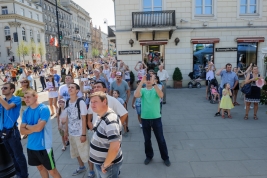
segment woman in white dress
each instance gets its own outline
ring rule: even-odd
[[[52,117],[55,113],[54,110],[55,112],[54,108],[55,106],[56,112],[58,109],[57,103],[58,93],[58,84],[54,79],[53,75],[49,75],[48,77],[48,81],[46,83],[46,89],[44,90],[48,91],[49,102],[51,113],[52,111],[51,115]],[[54,107],[52,106],[54,105]]]

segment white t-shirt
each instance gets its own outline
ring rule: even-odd
[[[206,74],[206,80],[212,80],[214,78],[214,74],[213,70],[209,70]]]
[[[50,98],[54,98],[58,97],[58,91],[50,91],[53,90],[53,89],[58,87],[58,83],[55,81],[54,80],[55,86],[56,87],[54,87],[52,82],[46,82],[46,89],[48,92],[49,99]]]
[[[65,127],[66,125],[67,124],[62,124],[62,120],[64,123],[66,123],[67,115],[67,110],[65,109],[63,110],[62,110],[60,115],[59,118],[59,128],[64,131],[65,131]]]
[[[60,86],[59,89],[59,96],[61,96],[66,100],[70,98],[70,96],[68,92],[68,88],[67,84]],[[80,90],[77,94],[77,97],[80,98],[84,95],[82,93]]]
[[[79,103],[80,107],[80,114],[81,116],[79,120],[78,113],[78,109],[79,108],[75,107],[76,101],[73,103],[72,104],[69,100],[69,106],[65,109],[67,110],[68,122],[68,129],[69,135],[74,136],[81,136],[82,134],[82,116],[88,115],[87,114],[87,108],[85,102],[82,100],[81,99]]]
[[[168,72],[167,71],[163,69],[161,72],[160,69],[157,73],[157,77],[158,76],[160,81],[164,81],[168,79],[169,77]]]
[[[109,95],[107,95],[108,105],[108,107],[112,109],[115,113],[121,117],[122,116],[128,113],[128,112],[120,102],[115,98]],[[96,113],[92,111],[91,104],[88,109],[88,114],[93,114],[93,120],[92,122],[94,126],[98,118]]]

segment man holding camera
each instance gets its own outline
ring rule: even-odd
[[[5,97],[5,98],[0,97],[0,111],[1,115],[0,124],[0,135],[6,148],[13,160],[16,171],[16,175],[21,178],[27,178],[28,176],[28,172],[26,159],[24,153],[23,155],[23,150],[22,145],[20,141],[21,139],[19,131],[17,127],[17,120],[19,117],[21,105],[21,98],[19,97],[14,96],[13,94],[15,90],[15,85],[11,83],[5,83],[1,89],[2,93]]]
[[[149,164],[152,159],[154,155],[154,154],[151,141],[151,128],[153,129],[155,136],[157,140],[161,156],[161,157],[164,161],[165,166],[170,166],[171,164],[169,160],[168,152],[166,143],[165,139],[163,135],[163,131],[161,119],[160,108],[160,100],[163,96],[163,92],[160,90],[155,82],[155,75],[153,75],[147,74],[147,75],[143,77],[139,85],[138,86],[134,95],[137,98],[141,98],[141,113],[142,125],[143,133],[145,141],[145,148],[146,158],[144,162],[145,165]],[[146,84],[146,88],[142,88],[142,84]]]

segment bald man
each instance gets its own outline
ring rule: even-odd
[[[169,78],[168,72],[167,71],[163,69],[163,65],[161,64],[159,67],[159,71],[157,73],[157,77],[158,75],[159,79],[163,86],[163,94],[164,92],[163,100],[163,104],[166,104],[166,84]]]

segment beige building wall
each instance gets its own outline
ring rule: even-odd
[[[191,39],[196,38],[219,38],[220,42],[214,44],[214,49],[218,48],[237,47],[237,42],[234,40],[239,37],[265,37],[265,42],[258,42],[258,48],[257,61],[261,74],[263,75],[264,69],[264,65],[261,52],[262,48],[267,46],[267,1],[259,0],[259,15],[241,16],[239,14],[239,0],[214,0],[214,16],[203,16],[199,17],[194,15],[194,0],[182,1],[184,0],[163,0],[163,10],[175,10],[176,14],[176,25],[177,29],[173,32],[171,39],[169,39],[169,33],[156,31],[155,40],[168,40],[168,42],[165,46],[165,68],[168,72],[171,80],[169,80],[168,85],[172,87],[172,75],[175,67],[179,67],[181,70],[184,78],[183,85],[186,86],[189,81],[188,73],[193,71],[193,44],[191,43]],[[116,30],[115,32],[116,36],[117,56],[119,60],[123,60],[133,70],[136,63],[143,59],[144,54],[136,55],[119,55],[118,51],[137,50],[141,50],[142,54],[142,47],[139,43],[140,40],[152,40],[152,32],[143,33],[139,33],[139,38],[137,42],[135,32],[132,32],[132,12],[142,11],[142,0],[115,0]],[[222,67],[227,63],[231,63],[233,67],[237,66],[237,52],[214,52],[214,60],[216,68],[218,69]],[[177,36],[180,40],[179,44],[176,46],[174,41]],[[128,43],[131,38],[134,42],[133,47]],[[248,25],[249,22],[254,25]]]

